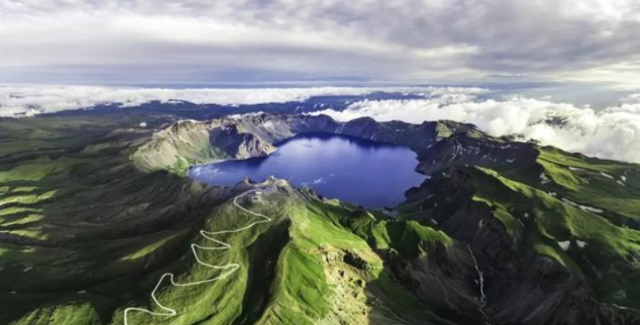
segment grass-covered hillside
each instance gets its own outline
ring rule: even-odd
[[[169,115],[104,114],[75,116],[0,120],[0,324],[42,325],[171,324],[179,325],[248,324],[462,324],[637,324],[640,320],[640,212],[640,166],[594,159],[549,148],[488,137],[471,126],[447,122],[408,125],[400,122],[378,123],[365,119],[340,125],[326,117],[257,115],[241,121],[177,122]],[[421,187],[408,191],[408,200],[393,211],[368,210],[272,179],[257,184],[245,181],[232,188],[211,187],[193,182],[180,172],[195,162],[239,158],[272,152],[272,144],[293,134],[321,131],[354,135],[408,145],[420,154],[419,170],[432,175]]]
[[[640,165],[594,159],[576,154],[570,154],[551,147],[533,147],[537,152],[536,157],[527,163],[514,164],[454,165],[436,174],[418,190],[414,190],[409,201],[403,208],[406,216],[442,230],[454,238],[468,243],[480,253],[480,265],[486,277],[487,306],[486,311],[495,323],[510,323],[525,318],[541,324],[554,323],[587,324],[620,324],[637,323],[640,319],[640,293],[636,284],[640,281],[640,175]]]
[[[205,189],[200,185],[167,173],[146,174],[138,171],[129,158],[132,148],[137,146],[153,132],[137,125],[144,121],[157,127],[169,121],[163,118],[127,116],[119,118],[41,118],[0,121],[0,298],[3,302],[0,311],[0,323],[7,324],[20,320],[25,324],[85,324],[105,321],[126,296],[134,293],[142,275],[165,264],[166,260],[176,254],[175,250],[186,244],[207,213],[201,200]],[[69,310],[83,311],[86,317],[76,318]]]

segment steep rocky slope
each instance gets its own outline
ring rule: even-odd
[[[467,137],[487,137],[471,125],[448,121],[426,122],[420,125],[415,125],[397,121],[384,123],[379,123],[369,118],[362,118],[343,123],[337,122],[327,116],[254,114],[236,118],[224,118],[207,121],[180,121],[165,129],[155,133],[150,141],[135,152],[133,159],[141,169],[147,171],[164,169],[178,171],[196,163],[264,156],[274,151],[274,147],[277,143],[302,133],[325,133],[347,135],[359,138],[407,146],[421,154],[440,140],[455,134],[461,134]]]
[[[179,121],[165,129],[153,134],[152,140],[137,150],[132,158],[141,170],[148,171],[166,169],[174,171],[180,171],[196,163],[220,160],[235,159],[242,159],[267,155],[275,150],[273,146],[259,137],[242,129],[232,120],[221,119],[208,122],[200,122],[191,120]]]
[[[411,218],[440,229],[459,241],[467,243],[475,251],[484,277],[487,302],[485,310],[493,323],[556,324],[628,324],[638,322],[638,292],[632,284],[640,278],[640,233],[638,225],[640,202],[636,199],[640,193],[640,166],[593,159],[578,155],[573,155],[551,148],[536,148],[537,154],[529,164],[497,164],[492,159],[473,166],[469,164],[455,165],[436,174],[418,189],[411,190],[405,209]]]
[[[155,129],[136,128],[142,117],[40,118],[0,122],[0,302],[0,324],[124,324],[127,309],[127,324],[637,324],[640,320],[640,213],[640,166],[594,159],[528,143],[515,143],[486,136],[470,125],[444,121],[413,125],[400,122],[379,123],[367,118],[340,124],[325,116],[257,115],[208,121],[174,121],[168,116],[143,116]],[[419,154],[418,170],[432,176],[421,187],[408,190],[406,202],[395,208],[396,218],[295,188],[283,181],[270,179],[262,183],[241,182],[234,188],[206,187],[179,175],[192,164],[225,159],[239,159],[270,154],[278,142],[298,134],[318,132],[342,134],[409,146]],[[174,286],[163,274],[172,273],[176,283],[198,283],[193,286]]]

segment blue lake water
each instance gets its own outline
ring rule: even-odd
[[[266,157],[194,166],[189,173],[192,178],[205,183],[230,186],[236,184],[246,176],[255,181],[261,181],[270,175],[289,180],[295,186],[308,186],[313,188],[319,193],[327,197],[335,198],[369,207],[377,207],[394,206],[404,200],[404,192],[411,187],[420,185],[426,177],[414,171],[418,163],[415,153],[408,148],[348,137],[322,134],[310,134],[295,137],[279,144],[276,152]]]

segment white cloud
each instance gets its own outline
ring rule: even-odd
[[[364,101],[353,103],[344,111],[325,110],[313,114],[326,114],[343,121],[365,116],[370,116],[379,121],[401,120],[413,123],[420,123],[426,120],[438,120],[447,119],[475,124],[482,130],[494,136],[519,135],[522,140],[536,139],[545,145],[551,145],[572,152],[579,152],[592,156],[640,163],[640,103],[626,103],[616,107],[611,107],[601,110],[561,103],[522,98],[515,98],[502,101],[488,100],[463,100],[449,103],[443,96],[429,99],[419,100],[396,100]],[[627,102],[632,102],[638,96],[630,96]]]
[[[204,0],[148,1],[47,0],[31,1],[0,0],[0,76],[3,82],[41,82],[45,78],[51,82],[87,81],[101,83],[116,80],[120,82],[170,81],[227,81],[227,70],[240,71],[260,80],[289,79],[304,80],[330,79],[439,82],[481,80],[500,75],[527,79],[604,81],[629,87],[639,85],[634,76],[640,72],[640,41],[637,35],[640,25],[640,8],[635,0],[464,0],[454,1],[436,0],[358,1],[324,0],[312,1]]]
[[[299,88],[261,88],[257,89],[247,88],[225,89],[221,88],[187,89],[139,88],[115,87],[71,86],[0,86],[0,117],[8,117],[31,116],[39,114],[94,107],[96,105],[113,103],[123,107],[130,107],[153,101],[158,101],[167,103],[173,100],[181,100],[199,104],[241,105],[245,104],[278,103],[297,101],[303,101],[313,96],[336,95],[363,95],[378,91],[387,91],[409,93],[425,96],[447,96],[468,98],[487,91],[481,88],[435,87],[321,87]]]
[[[636,108],[638,107],[632,105],[635,104],[640,104],[640,93],[636,94],[632,94],[622,99],[621,99],[620,103],[621,101],[622,106],[625,106],[630,109],[632,108]]]
[[[155,100],[167,103],[173,100],[184,100],[199,104],[233,105],[303,101],[313,96],[334,95],[362,95],[377,91],[391,91],[417,94],[425,98],[416,100],[367,100],[353,103],[344,111],[325,110],[319,113],[327,114],[339,120],[348,120],[369,115],[380,121],[399,120],[415,123],[420,123],[426,120],[437,120],[446,119],[472,123],[489,134],[497,136],[516,134],[521,136],[523,140],[532,139],[570,151],[583,153],[593,156],[640,163],[640,94],[630,95],[620,100],[620,105],[600,110],[563,103],[515,97],[503,100],[481,100],[476,96],[488,93],[488,89],[468,87],[333,87],[234,89],[175,89],[77,86],[0,86],[0,117],[29,116],[60,111],[87,108],[106,103],[115,103],[126,108]],[[547,123],[554,120],[560,123]]]

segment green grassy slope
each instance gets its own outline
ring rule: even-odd
[[[574,322],[595,321],[616,323],[624,319],[637,319],[640,312],[640,295],[635,284],[640,278],[640,211],[637,199],[640,195],[640,166],[590,158],[546,147],[537,149],[539,153],[533,163],[497,168],[463,165],[451,167],[429,180],[401,210],[407,218],[435,225],[459,240],[467,242],[481,252],[482,264],[489,276],[489,313],[498,321],[506,321],[515,316],[505,308],[518,305],[520,315],[529,311],[531,318],[539,317],[541,322]],[[536,286],[547,286],[548,296],[525,298],[532,284],[527,282],[536,282]],[[538,308],[542,302],[550,303],[555,295],[560,298],[555,302],[556,306],[543,313]],[[546,272],[541,266],[547,258],[554,261],[558,267],[553,266]],[[570,291],[583,291],[580,297],[570,295]],[[577,312],[568,312],[570,307],[580,305]],[[517,296],[521,297],[517,304],[512,300]],[[507,290],[496,287],[512,287]]]
[[[189,120],[179,121],[164,129],[157,132],[143,145],[138,148],[132,153],[131,157],[135,164],[140,170],[148,172],[165,170],[178,174],[184,174],[187,169],[194,164],[233,159],[246,159],[251,157],[262,156],[272,152],[276,149],[268,142],[238,127],[234,119],[217,119],[209,122],[201,122]]]
[[[0,293],[0,322],[10,324],[123,324],[124,308],[132,307],[160,310],[149,296],[163,273],[176,273],[176,281],[190,282],[217,277],[221,272],[196,263],[189,244],[210,246],[211,242],[197,233],[198,229],[215,230],[239,228],[256,218],[232,206],[229,199],[240,192],[200,186],[187,179],[166,171],[142,172],[135,156],[152,135],[152,130],[135,127],[142,119],[134,115],[120,118],[55,118],[2,121],[3,154],[0,158]],[[242,232],[220,236],[219,240],[229,243],[234,248],[223,251],[202,251],[198,258],[218,264],[237,263],[242,267],[230,277],[206,285],[184,288],[163,284],[156,295],[162,304],[177,309],[176,317],[153,316],[138,312],[130,313],[129,324],[252,324],[419,323],[423,318],[440,319],[410,288],[399,282],[394,271],[385,264],[386,255],[396,259],[418,259],[432,249],[452,249],[452,241],[444,234],[412,222],[396,222],[332,201],[323,201],[311,193],[285,188],[268,195],[259,203],[243,202],[250,209],[272,216],[274,221]],[[147,117],[143,120],[152,125],[161,125],[171,121],[163,117]],[[367,222],[357,221],[364,212]]]
[[[127,307],[167,314],[150,296],[165,273],[170,272],[178,284],[212,280],[226,272],[209,266],[238,263],[238,270],[221,279],[193,286],[173,286],[165,278],[154,295],[162,305],[176,311],[175,317],[130,310],[127,325],[146,324],[485,324],[632,324],[640,319],[640,253],[640,166],[594,159],[528,144],[514,144],[472,132],[451,134],[441,127],[437,144],[422,153],[420,168],[435,172],[420,188],[411,190],[408,201],[396,208],[397,218],[330,199],[271,180],[261,185],[243,183],[232,189],[209,187],[194,183],[178,173],[192,163],[213,159],[236,158],[261,145],[243,132],[174,132],[162,141],[152,134],[172,122],[172,117],[130,115],[93,117],[55,117],[0,121],[0,308],[0,324],[96,324],[123,324]],[[256,186],[276,185],[276,190],[263,189],[258,199],[240,198],[237,203],[249,210],[272,219],[248,228],[258,218],[235,205],[233,198]],[[212,235],[213,241],[198,232],[245,229],[237,232]],[[156,129],[135,127],[143,120]],[[192,243],[201,247],[195,260]],[[366,123],[364,134],[376,128]],[[219,152],[211,148],[233,148]]]
[[[454,244],[446,235],[413,222],[387,221],[371,217],[368,227],[382,230],[380,247],[372,248],[367,233],[355,234],[343,224],[359,218],[360,211],[346,206],[335,206],[307,193],[284,186],[277,191],[265,193],[257,204],[244,200],[239,202],[246,208],[271,217],[272,221],[242,232],[215,237],[233,246],[227,251],[202,253],[199,258],[206,261],[215,261],[216,265],[238,262],[243,266],[230,277],[210,284],[188,289],[165,285],[158,296],[163,305],[177,308],[179,315],[174,317],[154,316],[138,313],[129,318],[129,324],[343,324],[384,324],[395,323],[418,324],[427,319],[447,323],[428,307],[408,288],[399,282],[393,270],[388,267],[381,256],[388,253],[398,258],[416,259],[438,245],[444,249]],[[227,203],[214,210],[205,223],[205,230],[237,229],[251,223],[256,218]],[[181,272],[178,282],[191,282],[215,277],[220,272],[194,264]],[[199,237],[195,242],[204,246],[210,243]],[[147,300],[136,303],[158,308]],[[188,252],[182,259],[194,261]],[[150,279],[161,277],[159,272]],[[149,292],[155,283],[149,283]]]
[[[4,302],[0,314],[0,322],[5,324],[21,319],[23,323],[70,324],[103,323],[135,286],[141,275],[163,264],[175,254],[175,249],[184,246],[207,212],[197,210],[204,188],[187,180],[164,173],[146,174],[139,172],[129,159],[129,152],[150,135],[151,131],[136,127],[142,120],[157,126],[169,122],[164,117],[131,116],[100,118],[44,118],[0,121],[0,261],[0,300]]]

